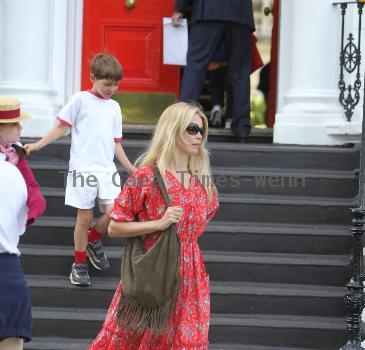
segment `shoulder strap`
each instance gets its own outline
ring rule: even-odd
[[[152,167],[153,167],[154,174],[156,178],[164,199],[167,206],[168,207],[172,206],[171,205],[170,199],[164,182],[162,178],[159,170],[157,166],[153,165]]]

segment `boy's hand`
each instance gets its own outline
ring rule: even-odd
[[[133,166],[134,167],[132,167],[129,169],[128,170],[129,174],[133,174],[137,169],[137,168]]]
[[[25,144],[23,147],[26,151],[28,155],[34,151],[38,151],[40,149],[38,145],[38,143],[34,143],[30,144]]]

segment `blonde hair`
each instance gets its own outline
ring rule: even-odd
[[[183,136],[187,126],[191,122],[193,117],[197,115],[202,119],[204,131],[199,149],[198,154],[189,156],[188,161],[188,167],[192,175],[198,177],[207,193],[209,200],[213,199],[213,192],[215,189],[212,177],[208,151],[205,146],[207,140],[208,128],[208,121],[202,110],[197,106],[182,102],[178,102],[166,108],[158,120],[155,131],[147,151],[140,156],[135,162],[136,166],[145,166],[156,165],[159,169],[163,177],[168,166],[173,159],[178,140],[183,141]]]

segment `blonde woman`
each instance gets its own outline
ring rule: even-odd
[[[141,334],[118,326],[118,306],[122,293],[122,284],[118,286],[105,320],[103,328],[88,350],[124,349],[122,350],[172,349],[207,350],[210,313],[210,295],[209,278],[206,272],[197,238],[204,233],[208,222],[214,215],[218,207],[218,200],[216,190],[212,182],[208,153],[205,147],[208,125],[206,117],[199,108],[186,103],[181,102],[172,105],[163,112],[157,124],[155,132],[148,150],[137,161],[138,170],[127,180],[113,208],[108,232],[111,237],[128,237],[145,235],[144,244],[147,250],[152,246],[158,237],[156,232],[166,229],[173,223],[177,223],[177,231],[180,241],[180,290],[174,311],[166,328],[161,334],[155,334],[151,331],[146,331]],[[153,165],[157,165],[165,182],[172,206],[167,209],[161,193],[157,191],[153,179]],[[137,214],[140,222],[134,222]]]

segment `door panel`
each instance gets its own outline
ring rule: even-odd
[[[158,88],[160,76],[160,43],[159,38],[161,34],[160,29],[153,24],[117,25],[105,24],[104,28],[105,38],[104,40],[106,51],[110,52],[117,56],[123,64],[124,70],[123,87],[133,89],[134,87],[145,88]],[[136,53],[134,56],[132,53]]]
[[[125,92],[164,93],[178,94],[180,67],[162,65],[162,17],[169,17],[173,12],[174,0],[136,0],[136,6],[132,9],[126,9],[125,0],[84,0],[83,58],[82,71],[82,89],[90,88],[89,73],[89,61],[96,53],[105,52],[114,54],[120,61],[123,67],[124,75],[118,91]]]

